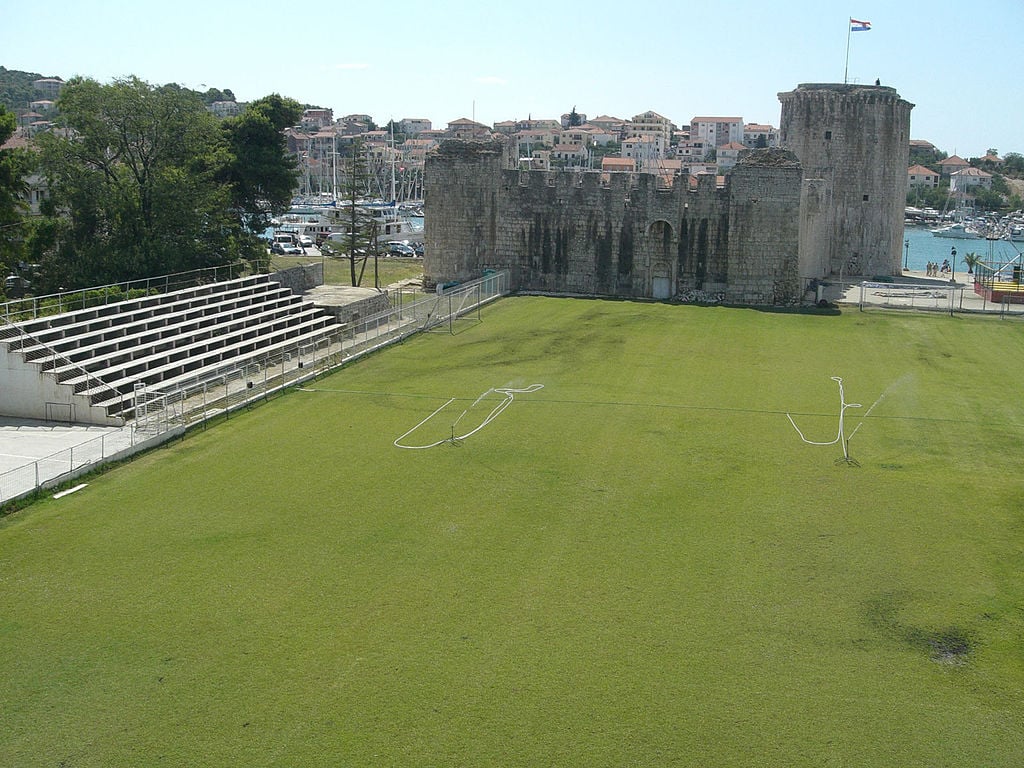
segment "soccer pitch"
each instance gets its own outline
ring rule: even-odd
[[[1019,765],[1024,758],[1024,440],[1024,341],[1019,324],[995,319],[851,312],[832,317],[629,302],[514,297],[489,306],[481,317],[417,337],[97,477],[76,494],[39,502],[0,521],[0,763],[7,765],[444,766]],[[851,464],[837,439],[841,411]]]

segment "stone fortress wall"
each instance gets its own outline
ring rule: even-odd
[[[425,280],[428,285],[469,280],[489,269],[509,269],[513,290],[658,299],[719,300],[735,304],[772,305],[796,303],[811,280],[838,274],[899,274],[911,104],[900,99],[893,88],[811,84],[780,95],[784,150],[747,150],[719,189],[714,176],[699,176],[695,187],[686,176],[677,177],[672,188],[659,188],[653,174],[517,170],[512,144],[500,139],[484,142],[447,140],[428,157],[425,172]]]
[[[651,174],[610,174],[604,184],[600,172],[522,171],[511,168],[507,144],[497,139],[491,142],[446,141],[427,161],[425,220],[425,273],[428,283],[462,281],[480,275],[483,269],[510,269],[515,290],[664,299],[680,296],[711,296],[734,304],[779,304],[797,301],[801,288],[798,272],[799,218],[802,175],[795,156],[780,150],[752,150],[745,154],[720,190],[713,175],[702,176],[692,189],[687,177],[677,177],[673,188],[658,188]]]

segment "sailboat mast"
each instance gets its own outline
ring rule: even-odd
[[[392,203],[396,201],[395,154],[394,131],[394,122],[392,118],[390,126],[391,134],[390,140],[391,150],[391,186],[390,190]]]

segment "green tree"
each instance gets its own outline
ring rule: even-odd
[[[576,110],[575,104],[571,110],[568,117],[568,127],[576,127],[582,125],[582,118]]]
[[[274,94],[251,103],[239,117],[225,119],[220,125],[231,156],[219,178],[230,185],[233,207],[246,229],[253,234],[262,233],[268,226],[271,218],[287,211],[298,182],[297,164],[294,157],[287,152],[283,130],[297,122],[302,112],[301,106],[294,100]]]
[[[41,74],[8,69],[0,65],[0,103],[12,111],[16,109],[25,109],[36,97],[33,84],[35,80],[42,78]]]
[[[231,89],[219,89],[210,87],[202,94],[202,98],[205,105],[209,106],[215,102],[222,101],[236,101],[236,98]]]
[[[154,87],[134,77],[103,85],[91,79],[74,79],[64,88],[59,102],[63,131],[40,135],[41,165],[49,184],[51,198],[33,250],[43,256],[44,276],[49,288],[94,285],[230,263],[256,251],[232,212],[231,187],[216,180],[231,158],[216,120],[204,107],[198,95],[175,86]]]
[[[979,185],[972,188],[970,193],[977,208],[986,211],[997,211],[1005,207],[1004,195],[994,189],[988,188]]]
[[[378,249],[378,231],[377,222],[371,214],[361,203],[367,193],[370,180],[370,175],[363,141],[358,139],[351,145],[342,181],[344,198],[343,213],[340,218],[345,224],[347,230],[343,242],[336,246],[326,243],[329,250],[337,250],[345,258],[349,259],[351,285],[356,286],[360,285],[367,260],[371,254],[376,258]],[[362,267],[357,275],[357,263],[361,263]]]
[[[21,260],[26,232],[26,221],[27,205],[25,201],[26,186],[25,179],[30,170],[33,159],[30,153],[23,149],[0,149],[0,278],[6,277],[12,267]],[[3,145],[14,133],[16,124],[15,115],[0,104],[0,145]]]
[[[938,162],[946,158],[947,154],[936,149],[924,147],[916,145],[911,145],[909,153],[909,165],[921,165],[930,169],[937,173],[939,172]]]
[[[1024,177],[1024,156],[1019,153],[1012,152],[1007,154],[1004,160],[1003,170],[1006,175],[1012,178],[1020,178]]]

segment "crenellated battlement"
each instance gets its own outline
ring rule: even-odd
[[[654,174],[523,170],[513,168],[497,142],[445,144],[427,160],[426,231],[426,277],[436,282],[469,279],[487,269],[510,269],[516,289],[581,294],[666,298],[698,292],[745,304],[774,304],[795,301],[799,287],[797,259],[801,169],[794,155],[780,150],[752,150],[742,154],[739,162],[721,187],[714,175],[676,176],[668,187]]]

